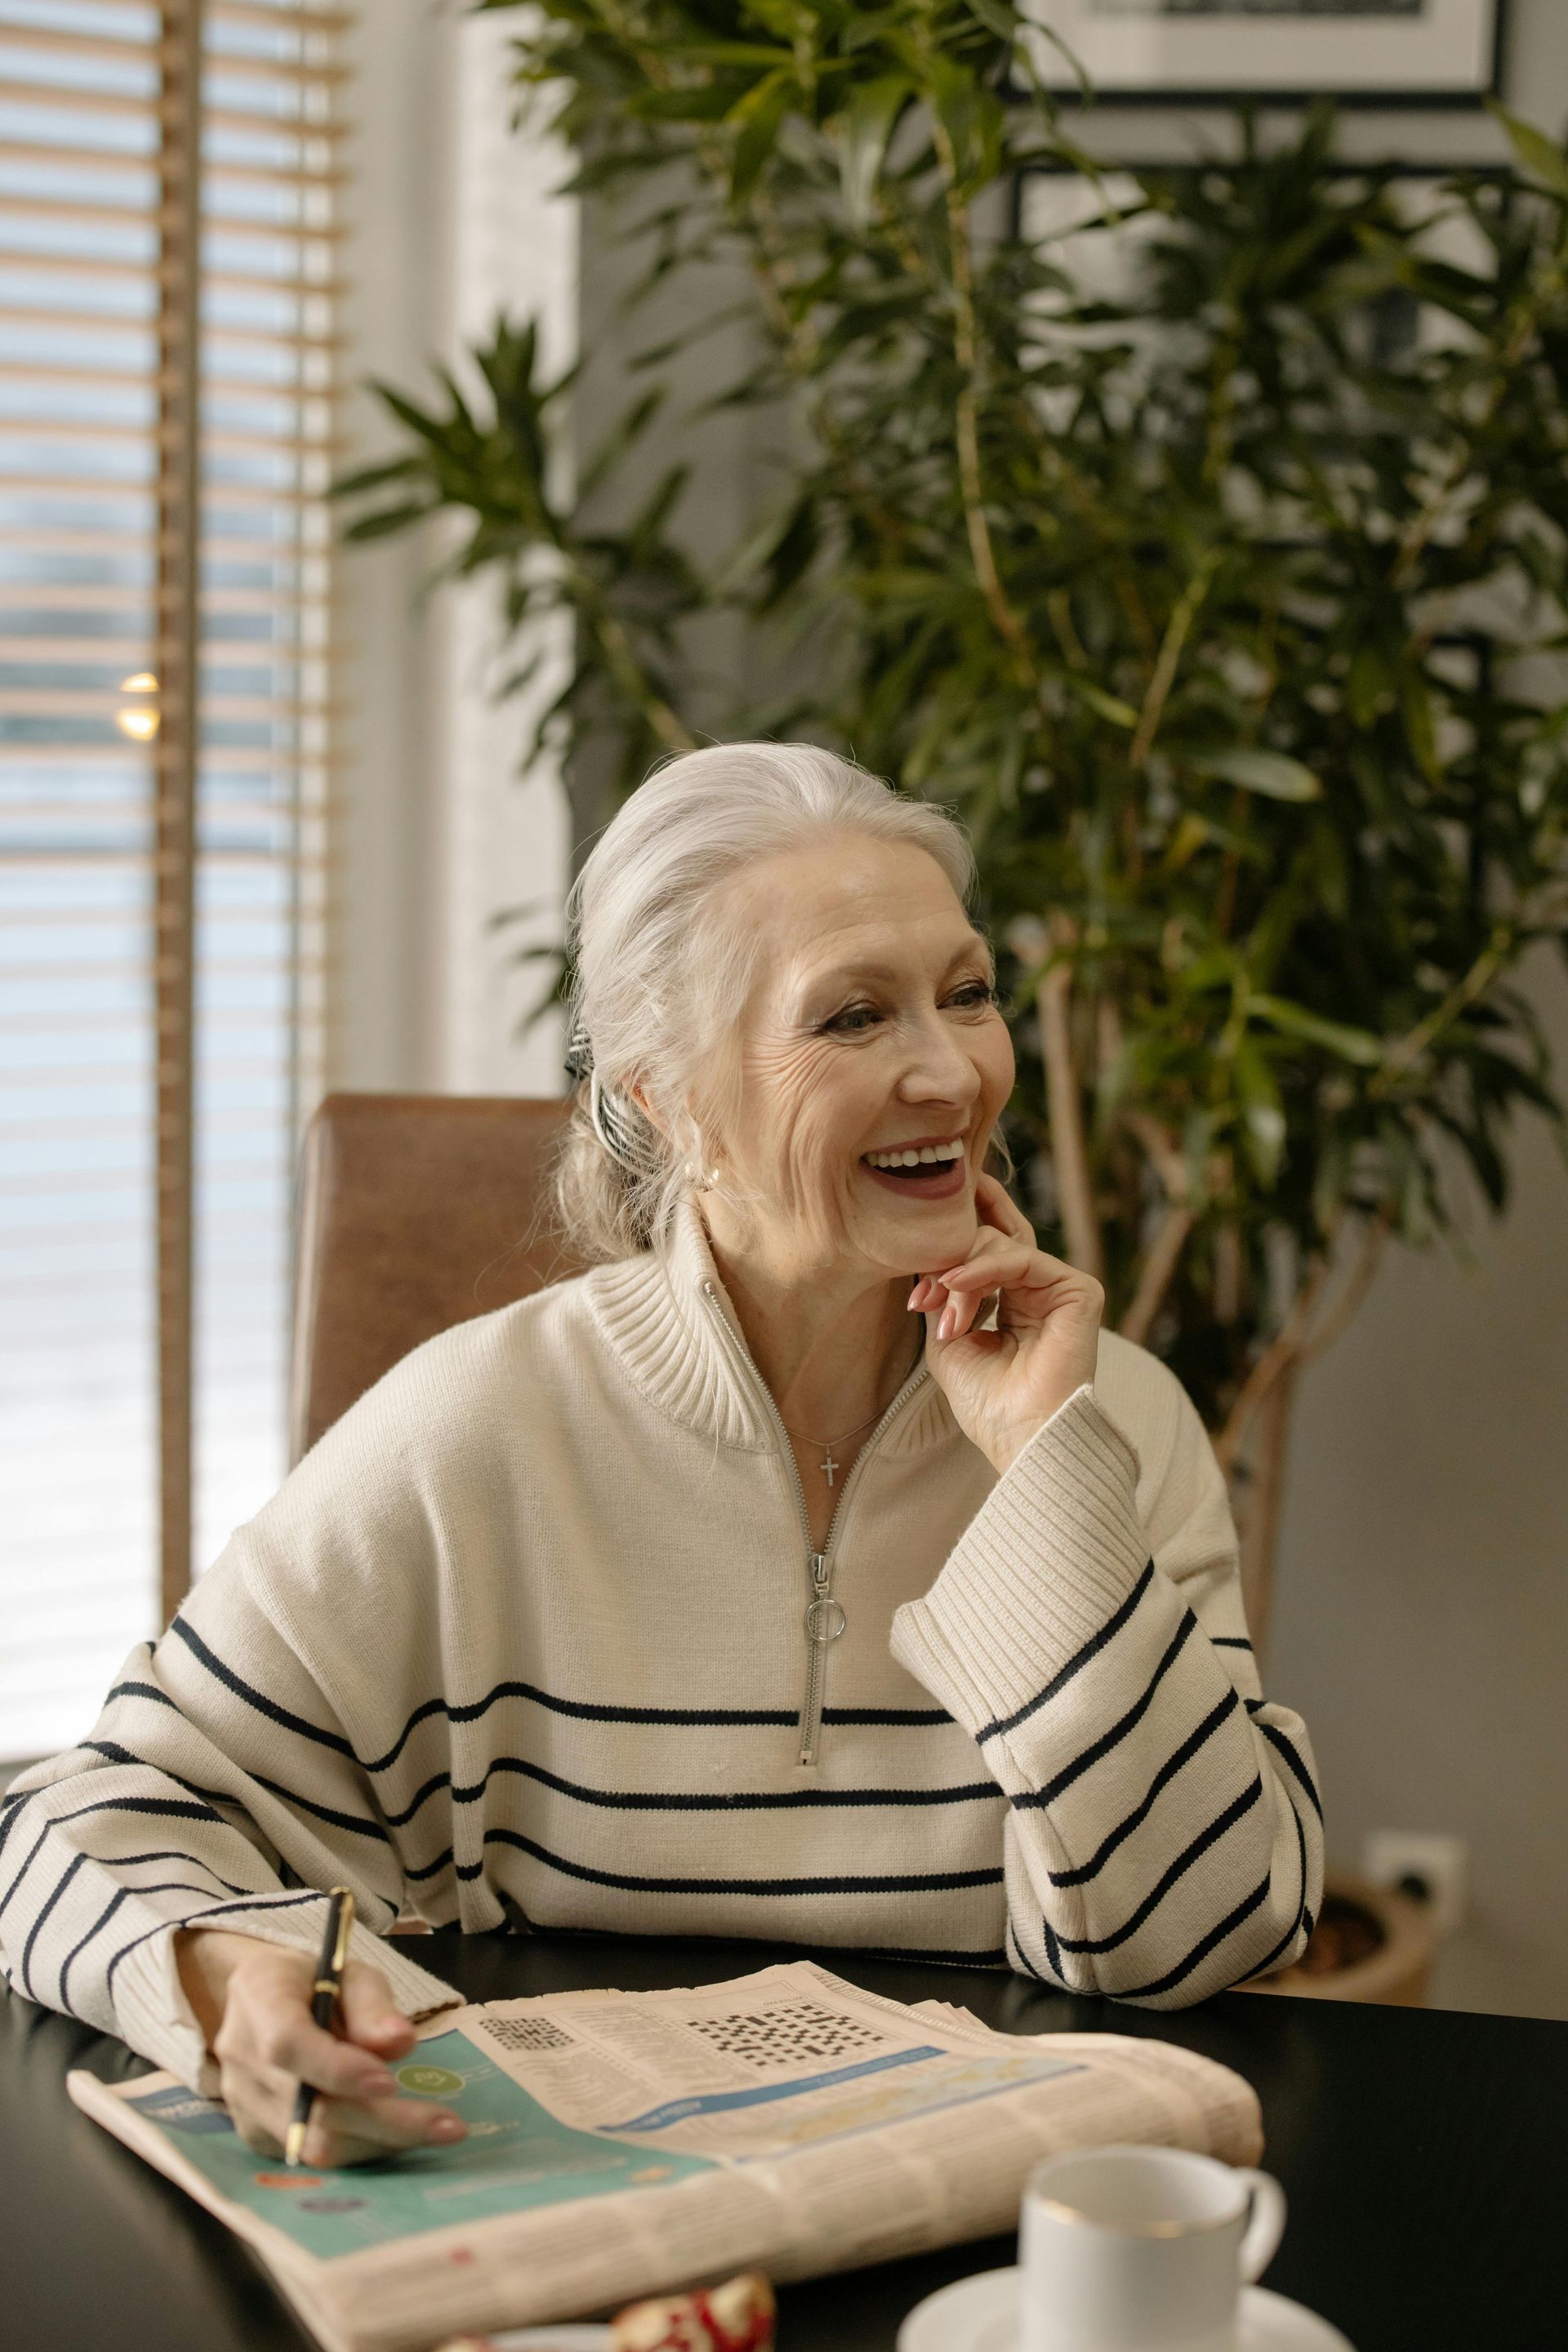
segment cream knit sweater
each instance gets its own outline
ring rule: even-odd
[[[1321,1903],[1321,1811],[1301,1720],[1258,1694],[1223,1482],[1198,1417],[1174,1378],[1145,1351],[1106,1334],[1096,1371],[998,1480],[921,1368],[888,1411],[845,1483],[826,1554],[813,1559],[789,1449],[689,1211],[667,1253],[605,1267],[443,1335],[405,1360],[333,1427],[198,1584],[163,1640],[132,1653],[89,1740],[19,1779],[0,1810],[0,1952],[16,1990],[113,2032],[193,2084],[212,2080],[173,1961],[173,1927],[199,1916],[313,1949],[326,1886],[344,1881],[377,1930],[412,1906],[434,1924],[757,1937],[1010,1966],[1048,1982],[1156,2006],[1183,2005],[1295,1956]],[[452,1998],[398,1947],[364,1937],[411,2015]]]

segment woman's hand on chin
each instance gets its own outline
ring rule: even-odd
[[[975,1186],[979,1230],[963,1262],[917,1280],[908,1304],[926,1316],[928,1363],[965,1434],[1003,1475],[1041,1425],[1081,1386],[1093,1381],[1105,1294],[1096,1279],[1038,1250],[1034,1231],[996,1180],[982,1174]],[[993,1297],[998,1301],[995,1330],[975,1330],[972,1327]]]

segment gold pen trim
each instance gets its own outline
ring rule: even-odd
[[[330,1891],[333,1898],[341,1898],[342,1906],[339,1916],[337,1938],[331,1962],[333,1971],[340,1974],[346,1963],[355,1913],[353,1892],[345,1887],[335,1887]]]
[[[285,2162],[291,2168],[297,2168],[302,2161],[302,2150],[308,2126],[304,2122],[291,2121],[288,2127],[285,2143]]]

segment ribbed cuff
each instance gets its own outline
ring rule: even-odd
[[[137,2052],[205,2097],[219,2096],[219,2074],[182,1984],[174,1952],[175,1933],[202,1925],[200,1913],[174,1923],[130,1951],[115,1974],[114,2006],[121,2034]],[[463,2002],[463,1996],[404,1956],[397,1947],[355,1922],[350,1956],[382,1969],[399,2011],[413,2021]],[[326,1904],[271,1910],[263,1896],[255,1908],[232,1916],[232,1906],[212,1926],[314,1955],[320,1948]]]
[[[893,1621],[891,1652],[973,1736],[1025,1706],[1082,1649],[1129,1596],[1147,1561],[1147,1547],[1134,1510],[1138,1459],[1085,1384],[1044,1424],[998,1482],[924,1598],[900,1607]]]

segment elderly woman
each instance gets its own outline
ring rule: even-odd
[[[739,745],[679,758],[637,792],[596,845],[575,895],[579,1098],[558,1181],[569,1241],[596,1270],[437,1338],[397,1367],[327,1434],[200,1582],[161,1642],[133,1654],[90,1740],[18,1781],[0,1819],[0,1933],[12,1981],[225,2097],[254,2146],[276,2147],[300,2077],[321,2088],[309,2161],[462,2133],[457,2117],[395,2095],[411,2018],[451,1997],[398,1948],[363,1935],[345,1988],[345,2040],[317,2032],[306,2009],[323,1888],[342,1881],[380,1930],[412,1908],[435,1924],[763,1937],[988,1965],[1136,2003],[1178,2006],[1289,1960],[1320,1905],[1321,1817],[1302,1723],[1258,1693],[1222,1478],[1193,1405],[1156,1359],[1102,1329],[1096,1283],[1046,1254],[987,1164],[1015,1070],[985,942],[965,912],[971,863],[951,821],[810,746]]]

